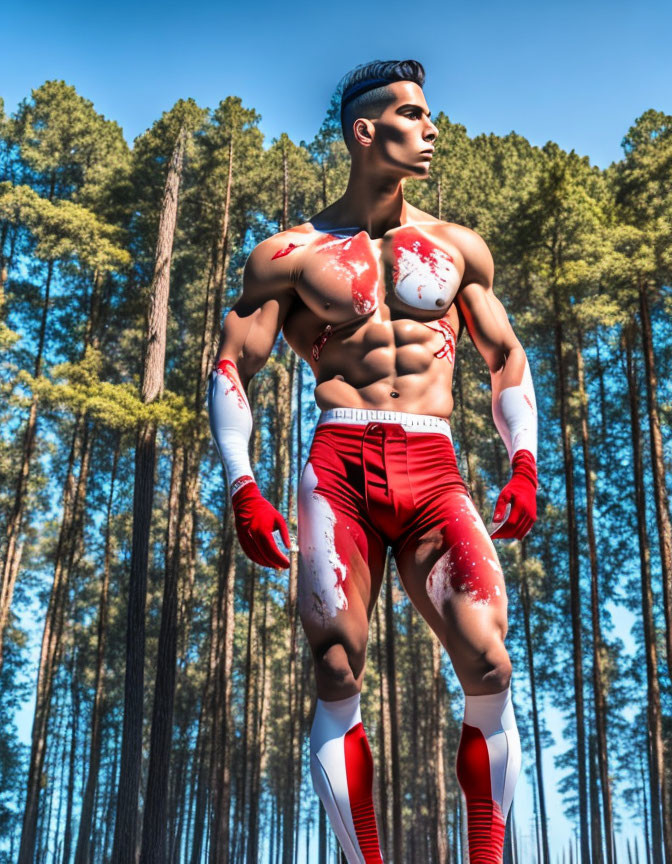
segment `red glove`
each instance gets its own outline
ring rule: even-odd
[[[535,459],[530,451],[521,449],[514,454],[512,461],[512,477],[500,494],[495,507],[492,522],[496,527],[491,533],[492,538],[503,539],[511,538],[520,539],[525,537],[537,519],[536,491],[537,487],[537,471]]]
[[[232,485],[237,486],[242,481],[248,481],[234,491],[232,498],[237,534],[243,551],[253,561],[261,565],[281,569],[290,567],[290,560],[278,549],[272,532],[278,529],[285,545],[290,547],[290,539],[286,523],[283,517],[262,495],[256,483],[250,478],[241,477]]]

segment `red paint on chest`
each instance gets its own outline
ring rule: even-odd
[[[395,285],[411,274],[415,274],[419,279],[417,287],[418,298],[422,297],[423,281],[432,280],[445,285],[449,270],[454,264],[454,259],[448,253],[441,249],[412,226],[407,228],[402,228],[395,234],[392,241],[394,257],[393,278]]]
[[[373,311],[377,307],[378,264],[368,236],[364,231],[353,237],[338,238],[328,234],[316,242],[316,253],[329,257],[323,269],[327,269],[339,278],[349,283],[354,311],[361,316]]]
[[[443,319],[433,322],[426,322],[425,326],[434,331],[442,334],[444,338],[444,344],[439,350],[434,353],[434,356],[440,359],[447,358],[450,363],[454,365],[456,348],[456,335],[454,330],[447,320]]]

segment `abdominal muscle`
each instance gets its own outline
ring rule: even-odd
[[[322,347],[318,362],[314,360],[298,332],[293,335],[291,327],[285,327],[285,337],[293,349],[308,361],[316,377],[315,400],[321,411],[339,407],[398,411],[449,418],[453,409],[452,385],[453,361],[446,356],[436,357],[445,342],[442,335],[417,321],[406,319],[382,321],[375,315],[354,329],[348,328],[341,334],[337,327]]]

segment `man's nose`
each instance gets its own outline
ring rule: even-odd
[[[432,142],[438,137],[438,130],[436,126],[429,120],[423,139]]]

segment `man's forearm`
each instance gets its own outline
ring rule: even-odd
[[[492,412],[496,427],[505,444],[510,461],[518,450],[527,450],[532,453],[536,462],[537,454],[537,413],[535,396],[529,364],[521,347],[522,357],[509,358],[503,369],[491,374],[492,386]]]
[[[232,495],[246,484],[254,481],[248,449],[252,428],[252,417],[248,401],[235,362],[223,358],[211,374],[208,390],[208,405],[211,431],[227,474],[230,495]]]

